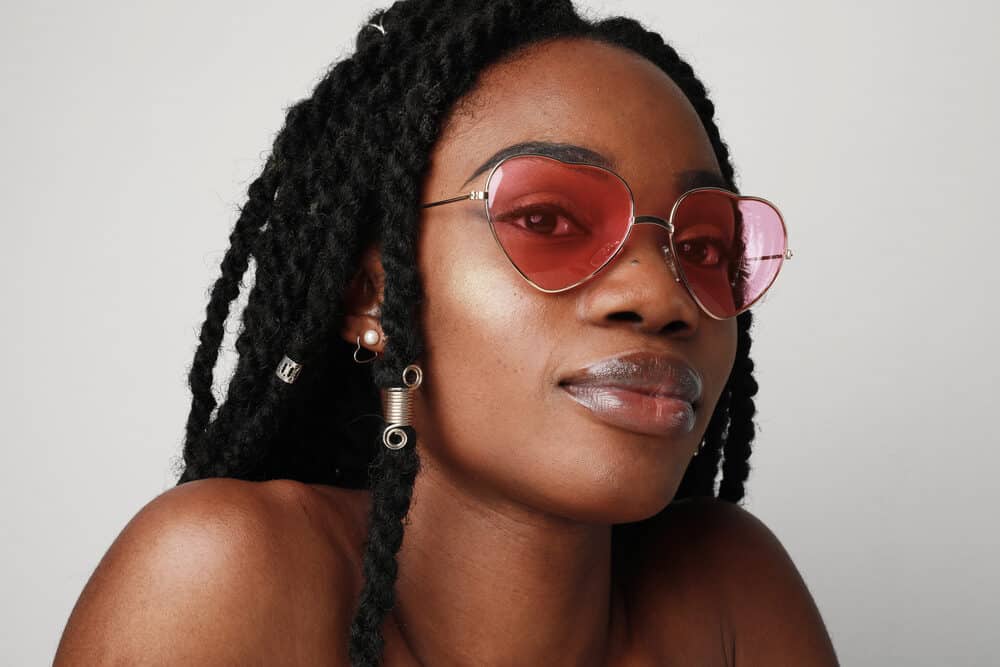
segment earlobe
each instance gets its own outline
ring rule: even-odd
[[[378,318],[367,314],[362,315],[346,315],[341,330],[341,337],[353,345],[363,346],[376,353],[383,353],[385,338],[382,333]]]
[[[355,346],[353,357],[355,362],[360,364],[372,362],[377,358],[381,356],[381,352],[376,349],[371,351],[371,355],[366,358],[360,358],[359,355],[362,350],[362,336],[357,336]],[[371,346],[377,345],[378,341],[381,337],[376,330],[368,330],[365,333],[366,346],[367,344],[371,350]],[[374,340],[374,343],[367,341]]]
[[[357,345],[362,345],[377,353],[381,353],[384,347],[384,335],[382,334],[380,318],[381,312],[379,303],[375,302],[359,312],[356,304],[354,312],[349,311],[345,313],[341,331],[341,335],[347,342]]]

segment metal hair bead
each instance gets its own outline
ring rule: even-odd
[[[288,384],[292,384],[297,378],[302,369],[302,365],[285,355],[279,363],[275,371],[278,378]]]
[[[422,384],[422,369],[414,363],[405,368],[402,374],[404,387],[391,387],[386,390],[386,404],[385,419],[388,425],[383,433],[383,442],[386,447],[393,450],[400,450],[407,444],[408,438],[403,427],[410,425],[412,416],[412,392]],[[410,374],[414,375],[412,380],[408,378]]]
[[[369,23],[364,27],[371,27],[377,29],[382,35],[386,35],[387,33],[386,29],[382,25],[382,16],[380,16],[377,24],[373,23]]]

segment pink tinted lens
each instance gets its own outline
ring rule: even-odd
[[[487,188],[487,206],[493,231],[501,246],[515,267],[534,284],[545,290],[561,290],[572,286],[591,276],[613,256],[626,236],[632,213],[632,200],[627,187],[621,179],[607,170],[588,165],[574,165],[541,156],[518,156],[502,163],[492,174]]]
[[[766,202],[737,196],[721,190],[707,189],[690,192],[682,200],[674,214],[674,250],[689,288],[707,310],[718,318],[728,318],[740,313],[761,298],[774,281],[781,267],[786,247],[785,229],[779,212]]]

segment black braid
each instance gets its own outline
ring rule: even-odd
[[[752,341],[750,333],[752,322],[752,311],[747,311],[738,316],[739,331],[736,358],[728,383],[732,388],[731,410],[732,416],[724,446],[723,476],[719,489],[719,498],[736,503],[744,497],[744,481],[748,478],[750,469],[749,460],[751,453],[751,444],[755,436],[755,426],[753,420],[756,410],[753,398],[758,390],[758,385],[753,375],[754,363],[748,354]]]
[[[214,367],[223,335],[223,324],[228,316],[230,303],[238,296],[239,280],[246,271],[253,243],[260,231],[261,224],[267,218],[275,188],[274,170],[270,164],[265,166],[262,174],[249,187],[249,197],[230,236],[230,246],[221,263],[221,276],[213,287],[200,337],[200,343],[188,376],[193,395],[192,406],[186,426],[186,435],[189,440],[197,436],[206,426],[217,402],[211,392]]]
[[[523,46],[556,37],[586,37],[625,47],[653,61],[677,83],[701,118],[727,184],[736,192],[729,152],[714,122],[714,106],[690,66],[659,35],[624,17],[593,23],[582,20],[568,0],[404,0],[369,18],[387,33],[365,25],[357,35],[355,54],[335,65],[308,98],[291,107],[262,173],[251,185],[210,300],[190,376],[193,399],[184,444],[185,468],[179,482],[218,475],[255,480],[285,478],[372,490],[372,510],[363,561],[365,582],[350,633],[350,657],[354,665],[378,665],[382,654],[381,624],[394,603],[398,551],[420,461],[415,430],[406,428],[411,445],[390,451],[381,444],[383,422],[378,390],[402,385],[402,370],[421,356],[424,342],[418,319],[423,296],[416,255],[420,216],[419,191],[429,158],[448,111],[473,87],[482,69],[514,54]],[[675,497],[712,496],[722,457],[723,476],[718,497],[735,503],[742,498],[753,430],[755,384],[750,356],[750,311],[737,318],[739,335],[735,365],[706,430],[702,451],[692,459]],[[344,290],[358,269],[362,250],[377,241],[386,277],[380,322],[386,337],[385,355],[373,364],[357,365],[351,357],[353,346],[340,339]],[[211,385],[228,309],[251,262],[255,273],[237,342],[238,362],[223,403],[216,408]],[[634,550],[634,541],[657,518],[613,527],[616,554]],[[285,353],[305,367],[296,384],[286,385],[273,372]]]

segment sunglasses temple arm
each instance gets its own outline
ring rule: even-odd
[[[461,201],[468,200],[485,200],[487,193],[484,191],[474,191],[469,193],[455,197],[426,204],[423,205],[422,208],[428,208]]]
[[[780,259],[791,259],[792,256],[790,252],[785,254],[771,255],[752,257],[747,257],[745,261],[758,261]]]

